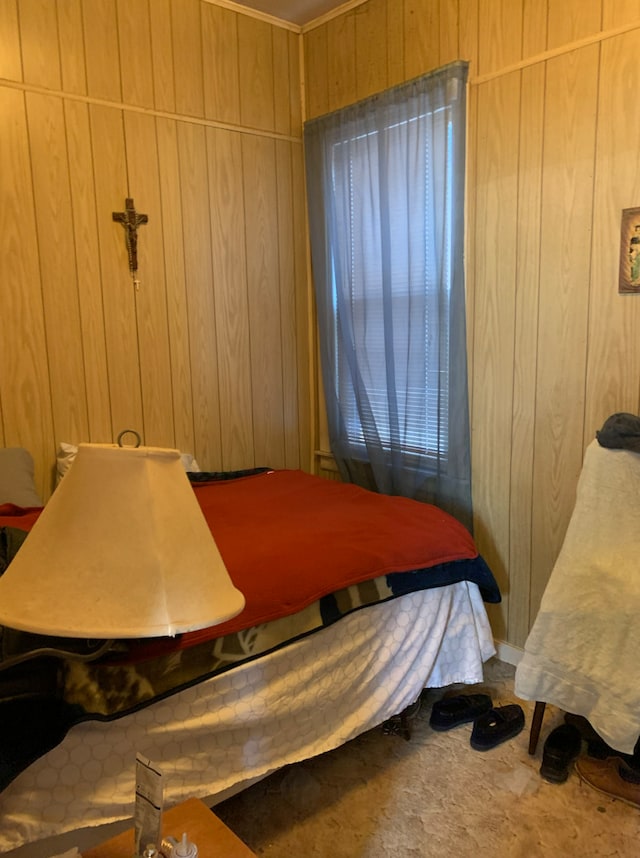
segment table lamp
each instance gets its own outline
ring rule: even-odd
[[[181,463],[179,450],[98,444],[79,445],[75,461],[55,491],[19,551],[0,580],[0,624],[30,633],[71,638],[117,639],[171,636],[222,623],[243,611],[245,597],[234,587]]]

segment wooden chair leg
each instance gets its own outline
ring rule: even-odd
[[[534,755],[537,747],[546,705],[545,701],[536,701],[530,731],[529,746],[528,751],[530,755]]]

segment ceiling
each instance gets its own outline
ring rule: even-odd
[[[345,0],[235,0],[239,4],[292,23],[301,26],[345,4]]]

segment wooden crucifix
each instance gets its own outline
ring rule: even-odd
[[[138,285],[135,275],[137,271],[137,231],[139,226],[148,222],[148,215],[144,214],[140,214],[136,212],[134,202],[132,198],[126,198],[124,212],[112,212],[112,220],[121,223],[125,230],[125,239],[127,250],[130,271],[134,277],[134,284]]]

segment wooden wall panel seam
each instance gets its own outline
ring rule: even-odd
[[[537,71],[543,75],[542,85],[539,89],[540,109],[534,120],[534,131],[538,131],[539,140],[525,126],[524,103],[531,104],[525,87],[527,71],[521,71],[518,170],[519,178],[517,208],[517,222],[524,225],[517,235],[516,256],[516,318],[514,322],[514,334],[516,342],[514,376],[514,403],[518,402],[516,380],[529,372],[529,378],[523,381],[522,388],[529,382],[530,391],[521,388],[519,401],[530,407],[529,422],[525,420],[528,414],[521,415],[520,424],[525,426],[519,433],[515,406],[512,421],[512,449],[521,451],[511,468],[509,512],[512,537],[509,558],[510,582],[515,578],[525,582],[510,603],[508,639],[519,646],[523,646],[528,632],[531,596],[533,521],[533,492],[536,413],[535,378],[537,377],[540,273],[542,180],[544,111],[546,78],[546,65]],[[531,262],[525,255],[527,251],[535,250],[536,259],[532,277],[527,277]],[[534,165],[538,172],[537,176],[532,168],[531,145],[533,136],[533,145],[539,148]],[[527,218],[539,222],[536,236],[532,237]],[[514,485],[518,485],[519,491],[514,500]],[[533,353],[533,362],[527,359]],[[518,373],[520,364],[524,368]],[[524,139],[528,148],[523,147]]]
[[[253,136],[265,137],[277,140],[282,140],[302,145],[302,128],[299,135],[292,135],[257,127],[222,122],[201,117],[143,107],[106,99],[58,90],[54,90],[4,78],[0,78],[0,86],[23,91],[54,96],[69,100],[102,107],[154,116],[160,118],[200,125],[232,131]]]
[[[20,31],[18,15],[17,0],[5,0],[0,6],[0,73],[9,75],[13,79],[22,81],[24,77],[24,66],[22,54],[22,42],[20,36]]]
[[[599,32],[567,44],[554,48],[488,73],[474,76],[469,79],[469,85],[473,87],[480,86],[494,79],[558,57],[597,43],[619,36],[634,30],[640,29],[640,19],[603,32]]]
[[[585,368],[583,382],[583,412],[582,416],[583,428],[583,449],[587,446],[593,438],[593,427],[587,427],[589,364],[589,343],[590,319],[592,307],[591,295],[593,287],[594,251],[594,243],[590,245],[586,301],[587,306],[586,313],[586,323]],[[595,106],[593,148],[592,160],[593,166],[593,177],[591,199],[591,217],[590,230],[593,235],[596,199],[598,158],[598,140],[599,118],[601,98],[600,86],[602,58],[602,42],[598,46],[598,54],[596,76],[597,84]]]

